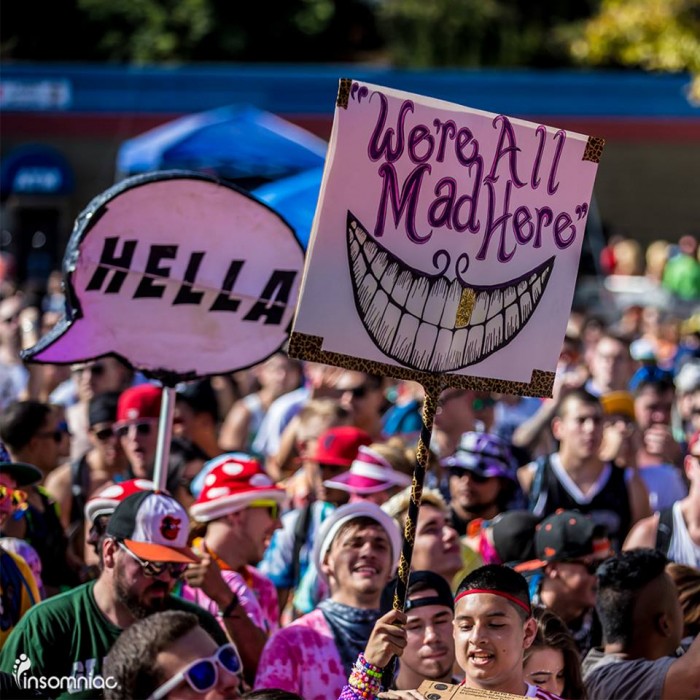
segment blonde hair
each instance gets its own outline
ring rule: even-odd
[[[394,469],[410,476],[413,472],[413,461],[411,457],[412,452],[407,450],[404,443],[400,438],[394,437],[382,443],[373,443],[368,447],[372,450],[388,461]]]
[[[411,491],[412,487],[408,486],[384,503],[381,508],[396,521],[402,532],[405,525],[405,520],[411,498]],[[449,511],[447,504],[439,490],[430,488],[423,488],[421,505],[427,505],[435,507],[445,515],[447,515]]]

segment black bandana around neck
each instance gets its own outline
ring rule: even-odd
[[[342,662],[346,677],[350,675],[353,666],[360,652],[364,651],[375,623],[379,617],[379,609],[360,609],[342,604],[326,598],[317,606],[321,611],[332,632]]]

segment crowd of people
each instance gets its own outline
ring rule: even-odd
[[[546,699],[689,699],[700,698],[700,315],[679,318],[650,304],[605,319],[575,308],[571,313],[550,400],[448,387],[439,396],[422,504],[417,518],[406,605],[396,610],[397,568],[407,518],[424,389],[415,383],[291,359],[283,351],[242,372],[178,384],[164,490],[153,483],[163,388],[111,355],[67,367],[23,364],[18,351],[34,344],[60,318],[61,291],[54,286],[40,296],[5,283],[0,298],[0,693],[3,698],[253,698],[318,700],[425,697],[418,689],[425,681]],[[686,291],[685,277],[668,273]]]

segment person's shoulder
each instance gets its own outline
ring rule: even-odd
[[[80,610],[88,606],[88,600],[86,596],[87,588],[95,583],[90,582],[41,601],[29,608],[16,625],[16,629],[32,629],[40,628],[57,632],[64,624],[69,624],[71,628],[79,622],[78,617]]]
[[[271,417],[279,415],[281,418],[284,413],[298,403],[304,403],[310,394],[309,389],[305,387],[300,387],[292,391],[283,394],[274,400],[269,406],[268,413]]]

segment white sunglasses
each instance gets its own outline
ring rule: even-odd
[[[219,666],[228,673],[236,676],[242,672],[242,663],[235,646],[229,643],[218,648],[213,656],[195,660],[159,687],[149,696],[148,700],[161,700],[185,680],[196,693],[205,693],[217,684],[219,677]]]

